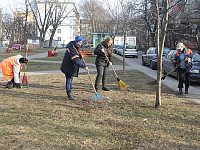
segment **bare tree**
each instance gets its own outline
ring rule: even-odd
[[[4,29],[4,33],[1,33],[7,38],[5,39],[10,39],[11,42],[14,41],[13,37],[14,39],[13,32],[13,18],[11,14],[2,14],[2,29]]]
[[[157,15],[157,19],[156,34],[157,35],[156,38],[157,56],[157,82],[156,95],[156,99],[155,108],[159,108],[157,107],[161,106],[161,84],[162,66],[162,59],[163,51],[165,40],[166,35],[167,31],[167,26],[169,22],[169,18],[168,17],[170,9],[174,7],[176,4],[169,5],[169,0],[163,0],[160,4],[159,1],[155,1]],[[186,4],[187,0],[186,1],[184,5]],[[181,10],[183,7],[179,9]],[[161,30],[161,35],[160,33]]]
[[[122,26],[122,28],[124,39],[123,54],[122,52],[123,56],[123,72],[125,69],[125,48],[126,42],[127,32],[131,30],[131,28],[132,22],[135,17],[135,15],[134,15],[136,11],[135,12],[136,8],[136,2],[132,1],[129,1],[119,0],[121,12],[120,15],[120,23]]]
[[[51,34],[50,38],[49,47],[52,47],[52,42],[56,31],[58,26],[61,24],[64,19],[66,19],[66,18],[71,12],[75,11],[76,14],[77,12],[77,11],[74,3],[69,2],[65,2],[61,3],[60,2],[56,2],[55,4],[54,2],[54,6],[55,8],[53,13],[53,17],[51,19],[51,24],[53,28]],[[67,7],[69,4],[74,5],[72,6],[74,7],[69,10],[67,10]]]
[[[84,19],[90,20],[89,21],[92,28],[91,32],[104,32],[105,30],[105,26],[107,22],[108,19],[110,22],[110,16],[108,12],[107,14],[107,11],[99,1],[93,0],[85,0],[85,2],[84,0],[80,6],[80,9]]]
[[[29,3],[31,2],[28,0],[28,2],[32,12],[33,12],[34,17],[37,28],[39,30],[40,36],[40,48],[43,48],[44,41],[46,33],[48,29],[51,24],[51,19],[53,16],[53,14],[55,7],[53,7],[54,5],[54,3],[44,2],[42,3],[36,2],[36,0],[33,1],[33,3]],[[44,8],[40,9],[41,8],[37,5],[40,5],[41,3],[43,7],[44,5]]]

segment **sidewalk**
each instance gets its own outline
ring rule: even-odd
[[[136,62],[133,63],[134,60],[132,59],[127,59],[127,58],[125,59],[126,63],[130,66],[125,66],[125,70],[138,70],[142,72],[152,78],[156,80],[157,80],[157,72],[156,70],[152,70],[147,67],[141,65]],[[191,86],[190,86],[188,95],[184,95],[185,97],[194,99],[196,103],[200,104],[200,90]],[[162,80],[162,84],[163,84],[174,90],[178,92],[178,87],[177,89],[178,83],[178,81],[169,77],[166,77],[165,80]],[[31,59],[38,58],[43,58],[48,56],[48,54],[46,51],[45,53],[35,54],[37,55],[28,56],[28,60],[34,62],[40,62],[57,63],[61,63],[61,61],[47,61],[37,60],[33,60]],[[61,73],[61,71],[59,70],[55,70],[51,71],[45,71],[31,72],[27,72],[27,75],[38,75],[56,73]],[[114,69],[117,70],[123,70],[123,66],[113,65]],[[113,55],[113,56],[121,60],[124,58],[118,55],[114,54]],[[83,69],[81,67],[79,73],[85,72],[87,72]],[[96,71],[96,69],[90,69],[90,72]],[[93,64],[86,64],[89,66],[96,66]],[[65,51],[65,49],[59,49],[61,50],[56,50],[59,51]],[[3,77],[2,73],[0,73],[0,77]],[[112,70],[111,66],[108,70]],[[23,75],[23,73],[20,74]],[[139,57],[138,59],[140,59]]]
[[[152,70],[147,67],[140,65],[142,64],[134,63],[134,66],[133,63],[131,60],[132,59],[125,59],[125,62],[131,66],[125,67],[125,70],[138,70],[149,76],[154,79],[157,80],[157,72],[156,70]],[[185,97],[194,99],[196,102],[196,103],[200,104],[200,90],[194,87],[190,86],[189,90],[189,94],[186,95],[184,94]],[[162,80],[162,84],[163,84],[175,91],[178,92],[178,81],[172,78],[168,77],[166,77],[165,80]],[[122,57],[118,55],[113,55],[116,57],[121,60],[123,59]],[[141,59],[140,57],[139,59]]]

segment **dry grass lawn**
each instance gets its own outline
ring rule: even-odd
[[[29,88],[23,89],[5,89],[1,84],[0,89],[0,144],[0,149],[20,149],[25,150],[42,149],[40,150],[52,149],[56,150],[61,149],[116,149],[132,150],[135,149],[139,150],[148,149],[182,149],[200,150],[200,118],[199,105],[195,104],[192,99],[175,96],[173,91],[163,85],[162,92],[162,106],[158,109],[154,109],[155,99],[155,85],[149,84],[154,80],[139,72],[134,70],[125,72],[117,71],[120,77],[127,85],[128,89],[124,91],[119,90],[116,79],[113,72],[109,72],[108,87],[111,91],[107,92],[100,90],[97,92],[105,97],[99,100],[93,100],[92,97],[94,94],[90,81],[86,73],[80,74],[78,78],[74,78],[73,83],[74,92],[80,96],[74,101],[68,100],[65,91],[65,78],[64,74],[53,74],[33,76],[28,76]],[[96,74],[91,74],[94,82]],[[5,82],[5,79],[0,78],[0,83]]]

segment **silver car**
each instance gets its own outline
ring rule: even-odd
[[[136,46],[134,45],[126,45],[124,53],[125,53],[125,57],[131,56],[134,57],[138,58],[138,51]],[[121,55],[123,56],[123,51]]]

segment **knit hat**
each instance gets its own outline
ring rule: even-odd
[[[78,42],[83,41],[83,38],[80,36],[76,36],[75,38],[75,42]]]
[[[176,49],[178,50],[182,48],[186,48],[185,47],[183,43],[178,43]]]
[[[25,58],[20,58],[19,61],[21,63],[27,63],[29,61]]]

